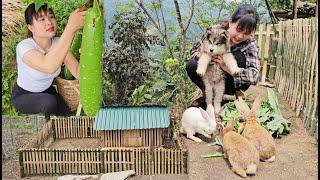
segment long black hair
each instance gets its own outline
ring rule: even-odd
[[[39,8],[37,12],[35,9],[35,3],[32,3],[26,8],[25,13],[25,21],[27,25],[32,25],[33,23],[33,18],[38,19],[38,18],[43,12],[45,13],[49,12],[54,15],[54,13],[52,9],[47,7],[49,6],[46,3]],[[32,33],[28,28],[27,33],[27,37],[32,37]]]
[[[241,31],[245,31],[245,33],[250,34],[250,33],[255,31],[259,23],[260,19],[259,15],[253,6],[249,4],[245,4],[238,6],[231,16],[230,17],[232,23],[234,23],[238,22],[237,30],[238,29]],[[229,27],[229,24],[225,22],[222,22],[221,25],[226,29],[230,28]]]

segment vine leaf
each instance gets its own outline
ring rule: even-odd
[[[46,3],[45,0],[34,0],[35,6],[35,11],[38,12],[39,8]]]

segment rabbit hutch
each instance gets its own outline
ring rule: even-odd
[[[188,153],[179,137],[171,135],[173,131],[170,125],[169,108],[165,106],[142,106],[138,107],[130,106],[113,106],[101,108],[97,113],[95,117],[87,116],[57,117],[47,122],[34,138],[19,149],[20,177],[61,175],[68,174],[95,174],[113,172],[117,172],[127,170],[134,170],[137,175],[170,174],[183,174],[187,173],[187,163]],[[69,147],[69,145],[56,145],[61,141],[66,140],[71,144],[77,143],[79,139],[82,142],[82,147]],[[97,142],[98,147],[91,146],[92,142]]]
[[[165,107],[157,107],[153,106],[149,107],[133,107],[135,106],[128,107],[122,106],[124,107],[112,107],[100,109],[96,116],[96,120],[94,125],[94,129],[100,133],[100,137],[104,147],[158,147],[162,146],[165,138],[168,139],[170,119],[169,118],[168,109]]]

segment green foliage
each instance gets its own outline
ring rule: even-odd
[[[134,90],[134,91],[131,96],[132,100],[132,105],[136,105],[145,103],[153,97],[147,92],[147,87],[145,85],[141,85],[141,86]]]
[[[79,49],[81,48],[82,36],[82,30],[79,30],[75,35],[71,45],[70,49],[75,58],[79,61],[80,59],[80,54]],[[67,80],[71,80],[75,79],[69,69],[65,66],[63,66],[61,71],[60,76],[61,77]]]
[[[28,5],[34,2],[34,0],[22,0],[22,2],[27,5]]]
[[[220,135],[216,136],[215,137],[215,142],[207,144],[210,146],[215,146],[216,145],[223,146],[222,140]]]
[[[55,17],[58,25],[57,32],[56,36],[61,36],[62,33],[68,21],[69,16],[71,12],[75,10],[77,8],[83,5],[88,1],[86,0],[58,0],[56,1],[52,1],[50,4],[51,9],[52,7],[54,14],[55,12]]]
[[[126,3],[118,1],[115,2],[115,6],[118,11],[124,13],[129,13],[135,10],[136,9],[135,4],[135,0],[128,0]]]
[[[183,109],[189,105],[193,97],[192,95],[195,89],[194,84],[190,80],[186,73],[185,68],[185,62],[180,61],[176,59],[169,58],[167,59],[159,60],[158,62],[152,65],[149,71],[148,76],[149,77],[144,84],[147,88],[146,94],[150,94],[152,96],[148,103],[154,104],[158,104],[177,105]]]
[[[36,13],[38,11],[40,7],[44,5],[44,4],[48,2],[45,0],[34,0]]]
[[[110,90],[111,94],[111,99],[106,102],[114,104],[129,104],[129,98],[136,88],[142,84],[146,78],[150,59],[146,57],[145,51],[150,49],[150,45],[159,44],[162,42],[155,36],[146,34],[146,22],[140,11],[134,11],[117,13],[114,17],[113,21],[109,27],[112,31],[111,39],[115,42],[105,53],[104,60],[104,69],[106,76],[112,84],[113,89]]]
[[[219,157],[223,157],[224,155],[224,153],[220,152],[210,152],[212,153],[208,153],[207,155],[201,155],[202,158],[206,158]]]
[[[269,0],[270,4],[272,8],[272,10],[286,9],[289,8],[291,9],[293,4],[293,1],[289,0],[281,0],[283,1],[277,0]]]
[[[281,134],[287,134],[289,133],[291,129],[289,127],[291,124],[291,122],[290,122],[282,116],[281,110],[279,109],[279,105],[276,94],[272,89],[269,88],[267,89],[268,93],[268,101],[271,108],[271,113],[270,117],[272,120],[268,122],[269,121],[266,121],[266,125],[270,132],[275,135],[278,136]]]
[[[61,35],[67,23],[69,15],[73,11],[77,8],[83,5],[88,1],[86,0],[55,0],[57,1],[51,0],[23,0],[24,3],[28,5],[29,4],[35,1],[36,9],[40,7],[45,3],[47,3],[50,8],[52,8],[53,12],[54,12],[55,16],[58,26],[57,33],[56,35],[59,36]]]
[[[18,29],[18,33],[15,37],[7,38],[3,41],[2,66],[2,113],[5,114],[9,115],[14,116],[18,115],[17,111],[12,107],[11,100],[11,92],[16,80],[17,75],[16,66],[16,46],[18,42],[22,40],[25,36],[26,32],[26,27],[25,25],[21,25],[21,26],[16,29]]]

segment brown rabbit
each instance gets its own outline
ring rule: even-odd
[[[239,134],[233,131],[232,132],[233,126],[233,120],[229,120],[225,128],[222,124],[218,122],[218,124],[220,127],[220,133],[222,137],[224,155],[229,161],[232,167],[231,169],[237,174],[241,176],[242,177],[246,177],[248,173],[249,174],[256,174],[258,162],[259,162],[259,154],[257,150],[247,139],[243,137]]]
[[[257,116],[257,112],[260,106],[261,101],[261,97],[259,95],[254,101],[251,110],[250,109],[245,103],[238,100],[234,102],[238,110],[244,114],[246,119],[246,124],[243,131],[242,135],[247,139],[256,147],[259,152],[260,158],[263,161],[271,162],[275,161],[276,150],[276,146],[275,142],[273,138],[265,128],[260,125],[258,121],[259,119]]]

